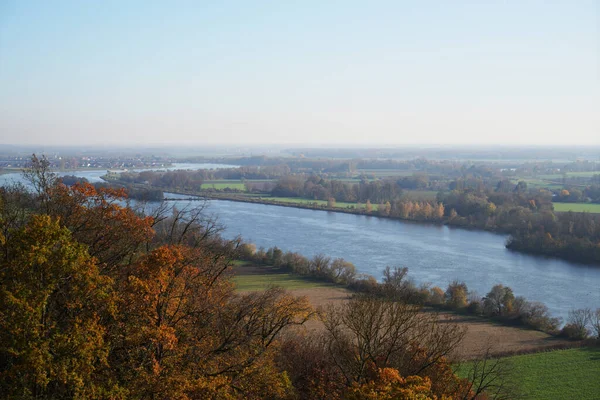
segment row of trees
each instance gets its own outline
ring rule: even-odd
[[[427,285],[417,286],[408,277],[408,268],[385,268],[381,284],[371,275],[358,274],[353,264],[341,258],[335,259],[319,254],[310,259],[294,252],[284,252],[276,246],[267,250],[261,249],[257,250],[253,244],[244,243],[240,247],[240,258],[270,265],[302,275],[346,286],[359,293],[364,293],[383,298],[393,299],[412,304],[445,308],[498,319],[508,323],[521,325],[550,333],[557,334],[562,323],[561,319],[552,317],[544,303],[529,301],[521,296],[515,296],[511,288],[500,284],[496,285],[484,296],[470,291],[464,282],[452,281],[445,290]]]
[[[333,259],[322,254],[318,254],[310,259],[296,252],[284,252],[277,247],[270,248],[266,251],[262,248],[257,251],[255,246],[250,243],[242,243],[239,248],[239,257],[242,259],[270,265],[289,271],[296,274],[310,277],[325,281],[343,285],[348,285],[355,281],[357,274],[355,266],[342,258]]]
[[[583,187],[585,188],[569,187],[561,190],[556,193],[556,200],[562,202],[575,202],[573,203],[585,202],[600,203],[600,184],[594,184]],[[593,178],[599,182],[600,182],[600,173],[597,178]]]

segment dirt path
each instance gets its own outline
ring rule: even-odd
[[[467,328],[466,336],[459,349],[459,356],[467,358],[476,357],[482,353],[488,345],[491,345],[492,352],[496,354],[542,350],[550,347],[569,344],[564,340],[555,338],[542,332],[515,327],[504,326],[484,321],[474,317],[457,315],[443,311],[442,317],[451,319]],[[337,288],[312,288],[308,289],[299,289],[289,291],[298,296],[306,296],[314,307],[325,306],[329,304],[343,302],[350,296],[351,292]],[[306,323],[306,329],[311,330],[320,329],[322,325],[319,321],[313,320]]]

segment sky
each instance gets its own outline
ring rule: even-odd
[[[67,145],[154,145],[275,144],[368,146],[425,144],[488,145],[575,145],[600,144],[600,0],[530,1],[526,0],[434,1],[323,1],[208,1],[57,1],[0,0],[0,144]]]

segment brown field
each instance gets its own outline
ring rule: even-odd
[[[482,354],[485,348],[490,344],[493,354],[503,355],[507,354],[535,352],[556,347],[568,346],[570,342],[555,338],[542,332],[516,327],[505,326],[485,321],[476,317],[459,315],[448,312],[440,312],[441,318],[455,321],[468,329],[457,356],[461,358],[475,358]],[[344,289],[332,287],[313,288],[289,290],[294,294],[300,296],[306,296],[315,308],[345,301],[349,296],[351,292]],[[306,329],[312,330],[321,328],[321,322],[314,320],[306,323]]]
[[[482,354],[486,347],[490,347],[493,354],[504,355],[535,352],[558,347],[570,347],[571,342],[534,330],[503,325],[473,316],[463,315],[445,311],[439,313],[442,319],[459,323],[467,329],[466,335],[458,352],[457,356],[461,358],[473,358]],[[306,296],[314,308],[325,307],[330,304],[340,303],[348,299],[352,292],[345,289],[333,286],[321,285],[313,287],[309,281],[304,288],[292,286],[285,288],[297,296]],[[265,276],[273,276],[282,273],[275,268],[248,263],[239,263],[235,268],[235,273],[240,276],[255,277],[260,280]],[[323,328],[321,322],[315,319],[307,322],[305,326],[306,330],[314,330]]]

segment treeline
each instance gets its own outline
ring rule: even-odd
[[[204,173],[200,170],[196,171],[184,170],[176,170],[172,171],[152,171],[130,172],[124,172],[120,173],[116,182],[129,185],[136,184],[141,184],[152,187],[164,189],[169,189],[200,190],[204,179]]]
[[[396,170],[403,173],[410,172],[417,173],[440,174],[457,178],[469,170],[473,173],[480,173],[484,176],[489,176],[500,173],[501,164],[497,167],[491,167],[482,162],[478,163],[463,161],[428,159],[415,156],[408,160],[389,159],[383,159],[379,157],[354,157],[339,159],[328,157],[305,157],[301,156],[291,157],[279,157],[254,156],[222,159],[189,158],[184,161],[189,162],[220,162],[245,166],[256,166],[261,167],[287,165],[292,173],[338,174],[342,175],[355,174],[358,170],[381,169]],[[511,162],[508,166],[514,166]]]
[[[394,201],[402,196],[402,186],[396,181],[391,179],[381,180],[362,180],[356,183],[333,179],[324,178],[318,175],[312,175],[308,176],[300,175],[289,175],[278,180],[271,192],[271,196],[284,197],[298,197],[319,200],[327,200],[332,197],[337,201],[345,202],[380,203],[388,201]]]
[[[383,273],[382,281],[378,282],[372,275],[357,274],[355,266],[342,258],[333,259],[322,254],[309,258],[294,252],[284,252],[277,247],[256,250],[253,244],[245,243],[240,246],[240,258],[277,267],[299,275],[345,286],[353,291],[422,306],[428,306],[492,318],[511,325],[519,325],[556,335],[560,333],[561,319],[550,316],[547,306],[541,303],[529,301],[523,297],[514,295],[512,289],[501,284],[495,285],[484,297],[469,290],[466,283],[457,281],[450,282],[445,290],[436,286],[424,285],[418,286],[408,278],[408,268],[386,268]]]
[[[585,263],[600,264],[600,215],[585,213],[559,213],[555,214],[549,212],[529,216],[527,225],[523,224],[513,232],[507,244],[509,249],[565,259]]]
[[[546,190],[532,191],[526,190],[526,186],[518,184],[511,193],[499,190],[478,192],[472,191],[454,191],[437,197],[451,213],[446,213],[448,224],[504,232],[511,235],[506,245],[508,249],[524,252],[560,258],[572,261],[593,264],[600,264],[600,216],[587,213],[554,213],[551,201],[552,195]]]
[[[128,183],[119,183],[111,182],[113,183],[98,182],[93,184],[97,191],[98,190],[110,188],[125,189],[127,198],[142,201],[162,201],[164,198],[164,194],[162,190]],[[86,184],[90,182],[87,179],[71,175],[67,175],[59,178],[60,182],[67,186],[71,186],[77,184]]]
[[[564,189],[557,191],[555,200],[561,202],[569,202],[578,203],[585,202],[600,203],[600,184],[591,184],[593,185],[585,186],[583,189],[575,187],[568,187],[568,186]],[[600,175],[595,175],[593,179],[600,183]]]
[[[161,188],[174,189],[199,190],[203,182],[209,180],[218,180],[223,179],[240,180],[249,179],[253,180],[268,179],[276,179],[290,174],[290,168],[286,165],[275,165],[277,166],[257,167],[247,167],[233,168],[189,170],[159,171],[124,172],[120,173],[117,180],[121,183],[130,184],[143,184]]]
[[[304,399],[429,398],[464,399],[489,398],[482,394],[487,387],[484,372],[471,381],[455,376],[448,358],[465,334],[457,325],[406,302],[365,295],[319,313],[326,328],[320,333],[305,335],[287,328],[317,317],[306,299],[292,296],[277,288],[248,294],[238,294],[231,279],[231,265],[240,253],[239,242],[220,239],[218,227],[199,210],[158,210],[151,216],[144,216],[122,205],[124,190],[97,188],[87,183],[63,184],[50,173],[48,161],[34,157],[27,173],[35,192],[31,194],[16,186],[0,189],[0,393],[6,398],[117,399]],[[274,250],[265,258],[280,259]],[[313,272],[325,270],[312,265],[308,270]]]
[[[284,252],[276,246],[267,250],[261,249],[256,250],[255,244],[247,243],[243,243],[239,248],[239,256],[241,259],[274,266],[296,274],[324,281],[347,286],[355,282],[357,274],[355,266],[351,263],[341,258],[332,259],[322,254],[319,254],[310,259],[296,252]]]

